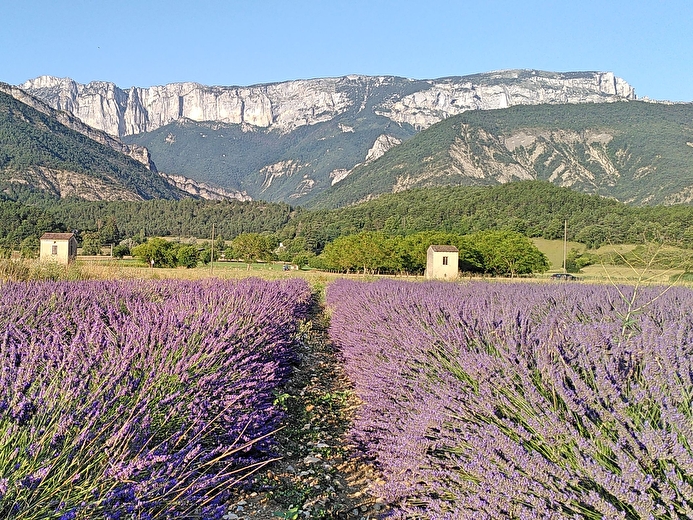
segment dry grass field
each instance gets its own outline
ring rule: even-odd
[[[368,280],[394,277],[356,274],[349,275],[313,270],[283,270],[283,263],[265,263],[247,264],[235,262],[215,262],[213,266],[200,266],[194,269],[178,268],[150,268],[132,259],[119,260],[108,257],[78,257],[77,261],[67,269],[62,266],[41,264],[36,261],[13,262],[0,266],[0,281],[28,279],[66,279],[70,280],[93,279],[182,279],[193,280],[207,278],[234,279],[253,277],[273,280],[300,277],[305,279],[314,287],[323,288],[332,281],[341,278]],[[684,269],[659,269],[631,267],[618,265],[594,264],[586,267],[576,274],[580,283],[684,285],[693,287],[693,282],[679,279]],[[557,282],[550,277],[554,273],[561,272],[563,241],[534,240],[535,244],[549,257],[551,264],[550,272],[527,278],[505,279],[484,278],[495,282],[523,281],[527,282],[576,283],[572,282]],[[617,253],[624,254],[632,250],[634,246],[622,246],[617,249],[612,247],[596,250],[599,254]],[[423,276],[396,276],[395,278],[416,282],[425,280]],[[483,278],[479,277],[471,278],[463,277],[461,281]],[[575,247],[580,245],[568,243],[568,248]]]

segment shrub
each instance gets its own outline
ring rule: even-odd
[[[121,259],[125,256],[131,255],[130,254],[130,249],[127,245],[123,244],[120,244],[113,247],[113,256],[116,258]]]
[[[193,268],[197,266],[199,259],[199,252],[197,248],[193,246],[189,245],[179,247],[176,252],[177,260],[178,265],[188,268]]]

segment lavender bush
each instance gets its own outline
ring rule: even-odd
[[[24,519],[121,518],[220,518],[224,513],[223,503],[230,487],[271,456],[268,438],[281,416],[272,404],[274,388],[285,380],[292,357],[291,343],[299,321],[307,312],[311,292],[303,281],[268,282],[253,279],[234,282],[216,281],[11,283],[0,287],[0,518]]]
[[[641,289],[597,286],[471,283],[467,285],[339,281],[328,287],[332,339],[342,350],[348,373],[364,403],[353,434],[382,467],[388,483],[381,489],[394,508],[393,518],[463,519],[534,518],[638,519],[693,518],[693,342],[692,291],[675,288],[663,294],[661,288]]]

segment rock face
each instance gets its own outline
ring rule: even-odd
[[[117,182],[96,178],[90,175],[78,172],[35,166],[26,169],[20,172],[14,172],[9,175],[0,171],[0,179],[5,184],[22,185],[57,196],[61,198],[74,197],[92,201],[107,200],[120,200],[131,201],[144,200],[141,196]]]
[[[416,80],[390,76],[351,76],[293,81],[244,87],[205,86],[195,83],[179,83],[147,88],[133,87],[124,90],[109,82],[76,83],[72,79],[43,76],[26,82],[20,87],[55,109],[73,114],[78,120],[135,146],[129,153],[149,149],[159,169],[170,175],[183,176],[208,186],[219,186],[231,193],[263,200],[305,204],[331,187],[345,182],[356,168],[374,162],[387,151],[441,120],[467,111],[504,108],[516,105],[581,103],[596,103],[635,99],[634,88],[609,72],[558,73],[527,70],[513,70],[430,80]],[[212,195],[209,189],[193,187],[190,180],[175,185],[200,194]],[[409,187],[409,181],[402,178],[401,189]],[[508,171],[510,179],[518,176]]]
[[[354,168],[373,161],[381,157],[390,149],[397,145],[401,144],[402,140],[394,136],[385,134],[381,134],[375,141],[373,145],[368,151],[364,163],[359,163],[354,166]],[[354,169],[335,169],[330,173],[331,185],[334,185],[348,177]]]
[[[94,82],[84,85],[67,78],[44,76],[25,82],[20,88],[46,102],[53,108],[70,112],[88,125],[119,137],[151,131],[183,118],[195,121],[214,121],[277,130],[286,133],[302,126],[328,121],[350,109],[364,110],[369,104],[374,112],[400,124],[404,123],[423,129],[443,119],[467,110],[503,108],[519,104],[596,102],[635,98],[634,90],[628,83],[608,72],[555,73],[549,72],[517,70],[422,81],[387,76],[378,77],[356,76],[292,81],[246,87],[205,86],[195,83],[178,83],[146,88],[134,87],[124,90],[109,82]]]
[[[373,146],[368,151],[366,158],[366,162],[375,160],[385,154],[390,149],[397,145],[401,144],[401,140],[391,135],[381,134],[376,140]]]
[[[627,82],[610,72],[576,73],[561,74],[536,71],[500,71],[461,78],[450,78],[431,81],[430,87],[397,99],[390,99],[375,111],[399,123],[408,123],[420,129],[426,128],[444,119],[468,110],[484,110],[504,108],[517,105],[580,103],[612,101],[622,99],[635,100],[635,91]]]
[[[11,96],[22,103],[56,120],[66,127],[134,159],[154,173],[158,173],[169,184],[192,196],[214,200],[236,200],[247,201],[252,199],[244,192],[229,190],[207,183],[198,182],[180,175],[170,175],[158,171],[147,148],[136,144],[125,144],[119,138],[84,123],[68,111],[55,109],[21,89],[4,83],[0,83],[0,91]],[[116,182],[111,183],[96,179],[88,175],[69,171],[36,166],[21,172],[16,172],[6,182],[26,185],[62,197],[76,197],[88,200],[141,200],[142,197],[121,186]]]
[[[244,192],[233,191],[205,183],[194,181],[194,180],[183,176],[167,174],[160,172],[159,174],[171,184],[183,191],[194,196],[209,200],[230,200],[249,201],[253,199]]]

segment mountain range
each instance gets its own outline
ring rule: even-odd
[[[452,185],[496,185],[518,180],[537,179],[634,204],[672,204],[693,202],[693,105],[637,101],[633,87],[608,72],[556,73],[521,69],[424,81],[393,77],[348,76],[243,87],[212,87],[189,83],[123,90],[112,83],[98,82],[81,85],[72,80],[44,76],[18,86],[0,85],[0,187],[10,199],[24,190],[95,200],[196,197],[278,201],[318,208],[341,207],[410,188]]]
[[[352,76],[295,81],[246,87],[205,86],[193,83],[181,83],[155,87],[122,89],[109,82],[93,82],[83,86],[68,78],[40,77],[20,85],[21,90],[59,111],[70,113],[86,124],[121,140],[134,150],[148,149],[157,168],[171,179],[182,177],[191,183],[203,183],[211,188],[217,187],[242,197],[304,205],[321,199],[376,163],[393,148],[397,150],[417,135],[424,135],[432,125],[461,114],[524,105],[592,104],[636,99],[634,89],[623,80],[607,72],[556,73],[531,70],[514,70],[432,80],[416,80],[387,76]],[[383,192],[380,187],[372,192],[348,198],[352,202]],[[470,178],[455,178],[453,182],[466,181]],[[394,185],[390,191],[407,186]]]

